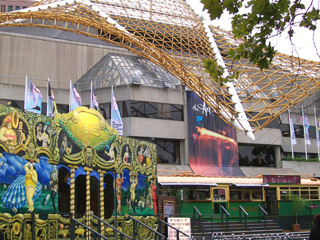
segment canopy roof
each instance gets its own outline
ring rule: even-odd
[[[302,101],[317,91],[320,84],[319,77],[320,63],[298,59],[278,54],[269,70],[261,71],[246,61],[233,63],[233,70],[240,71],[240,78],[233,83],[228,83],[222,86],[208,76],[203,67],[202,61],[207,58],[216,60],[219,65],[224,66],[226,72],[231,70],[231,60],[224,57],[227,50],[237,44],[233,39],[231,34],[209,26],[198,17],[185,0],[100,0],[95,1],[83,0],[48,1],[43,0],[28,8],[12,12],[0,14],[0,27],[12,27],[17,26],[53,28],[85,35],[125,48],[145,58],[164,69],[204,100],[224,121],[242,130],[254,140],[253,132],[260,130],[290,107]]]

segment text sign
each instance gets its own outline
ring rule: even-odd
[[[189,236],[191,236],[191,229],[190,218],[173,218],[169,217],[168,220],[168,224],[181,231]],[[177,238],[177,231],[169,226],[168,227],[168,240],[176,240]],[[179,235],[179,239],[182,240],[188,240],[191,238],[186,236],[185,235],[180,233]]]
[[[309,207],[311,209],[318,209],[319,208],[318,204],[310,204]]]
[[[300,184],[301,182],[301,176],[299,175],[263,175],[263,183],[283,183],[296,184]]]

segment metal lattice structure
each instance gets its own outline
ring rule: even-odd
[[[260,130],[290,107],[300,102],[316,92],[320,85],[319,78],[320,63],[302,60],[279,54],[275,58],[274,62],[269,70],[261,71],[247,61],[233,62],[223,57],[226,51],[237,44],[229,33],[208,26],[192,9],[185,0],[98,0],[94,1],[84,0],[48,1],[44,0],[29,8],[9,13],[0,13],[0,27],[16,26],[41,27],[58,29],[69,31],[100,39],[131,51],[161,67],[174,76],[182,83],[204,100],[223,120],[244,131],[253,138],[253,132]],[[206,59],[213,59],[225,65],[229,71],[235,70],[240,72],[240,77],[237,81],[221,86],[204,71],[202,61]]]

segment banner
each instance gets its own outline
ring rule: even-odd
[[[24,110],[36,113],[41,114],[42,108],[42,95],[39,89],[35,87],[35,85],[31,83],[31,82],[26,75],[25,84],[25,93]]]
[[[95,91],[93,87],[93,83],[91,81],[91,91],[90,104],[90,108],[95,108],[93,109],[99,110],[99,104],[97,100],[97,95],[96,97]]]
[[[302,116],[301,116],[303,123],[304,130],[304,134],[305,144],[307,145],[311,145],[310,137],[309,132],[310,125],[308,119],[306,115],[305,117],[304,111],[302,106]]]
[[[314,108],[315,121],[316,129],[316,136],[317,146],[318,158],[320,162],[320,131],[319,133],[320,129],[320,120],[318,116],[317,115],[316,108]]]
[[[55,117],[53,116],[57,113],[58,113],[56,104],[54,95],[50,85],[49,81],[48,79],[47,92],[47,116]]]
[[[112,85],[111,92],[111,127],[117,129],[119,133],[119,135],[123,135],[123,124],[122,120],[115,97],[114,96],[113,87]]]
[[[291,146],[292,144],[292,146],[296,145],[297,142],[296,139],[294,125],[291,117],[290,110],[288,110],[288,116],[290,128]]]
[[[191,167],[195,174],[200,174],[204,176],[244,176],[239,166],[238,149],[238,145],[236,139],[236,130],[232,128],[217,116],[213,112],[196,94],[188,91],[187,94],[188,128],[189,150],[189,162]]]
[[[71,81],[70,82],[70,88],[69,105],[69,111],[73,111],[76,108],[80,106],[81,106],[81,98],[77,91],[74,87]]]

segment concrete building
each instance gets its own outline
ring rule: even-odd
[[[23,108],[24,94],[24,82],[26,74],[31,80],[42,92],[44,104],[47,100],[45,95],[48,77],[60,112],[67,112],[69,97],[69,80],[74,83],[80,94],[84,105],[89,105],[90,93],[90,82],[93,81],[102,112],[106,119],[110,119],[111,85],[115,86],[114,91],[122,114],[124,126],[124,135],[137,138],[144,138],[158,145],[158,174],[170,174],[192,171],[189,165],[189,155],[187,129],[188,124],[186,96],[187,87],[174,76],[160,66],[143,57],[135,52],[106,41],[81,34],[57,28],[43,28],[36,26],[8,26],[0,28],[0,50],[1,54],[0,69],[0,96],[2,104],[7,104],[9,100],[12,106]],[[251,140],[241,131],[237,131],[237,141],[239,145],[240,166],[245,176],[251,177],[261,174],[296,174],[320,176],[320,162],[281,161],[285,157],[290,157],[292,153],[287,112],[279,116],[261,130],[255,133],[255,140]],[[313,108],[318,108],[319,94],[315,94],[291,108],[292,118],[299,134],[304,126],[300,118],[302,105],[310,123],[311,146],[306,147],[309,157],[317,158],[318,151],[316,146],[315,123]],[[297,136],[297,143],[294,147],[295,157],[305,157],[306,148],[304,142],[303,134]],[[135,70],[142,72],[140,80]],[[271,156],[271,161],[262,161]],[[248,102],[243,108],[251,107]],[[258,151],[253,154],[253,148]],[[272,105],[272,100],[268,104]]]
[[[27,8],[28,7],[36,3],[38,1],[33,1],[27,0],[23,1],[11,0],[4,1],[6,0],[1,0],[1,12],[9,12],[18,10]]]

